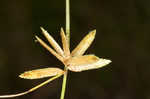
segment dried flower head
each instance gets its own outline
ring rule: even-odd
[[[72,52],[70,52],[70,51],[66,36],[64,32],[63,28],[61,28],[60,35],[61,35],[63,50],[54,39],[45,29],[41,27],[42,32],[43,34],[46,38],[50,44],[53,48],[52,48],[45,43],[44,41],[37,36],[35,36],[35,37],[40,44],[45,48],[59,60],[64,64],[64,66],[71,71],[75,72],[79,72],[87,70],[96,69],[100,68],[110,63],[111,61],[111,60],[100,58],[92,54],[88,55],[84,55],[85,52],[89,47],[93,41],[95,37],[96,31],[97,30],[94,30],[90,32],[86,35]],[[10,95],[6,95],[0,96],[0,98],[6,98],[20,96],[31,92],[42,86],[59,77],[64,74],[65,71],[62,70],[58,68],[54,68],[50,67],[51,68],[46,68],[33,70],[22,73],[19,77],[27,79],[37,79],[41,78],[55,76],[29,90],[22,93]]]
[[[69,46],[67,42],[65,33],[64,32],[63,28],[61,28],[61,35],[63,47],[63,51],[61,48],[53,38],[52,36],[48,34],[48,32],[41,27],[41,29],[44,35],[47,39],[50,44],[52,45],[53,49],[49,46],[41,39],[37,36],[36,37],[37,41],[45,48],[55,56],[71,71],[75,72],[79,72],[92,69],[96,69],[104,66],[110,63],[111,61],[107,59],[98,58],[97,56],[93,55],[83,55],[88,48],[90,46],[94,39],[95,38],[96,30],[94,30],[88,33],[83,39],[71,53],[70,52]]]

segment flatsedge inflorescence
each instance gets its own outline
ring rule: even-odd
[[[51,46],[51,47],[47,44],[40,38],[37,36],[35,36],[35,37],[40,44],[52,54],[59,60],[62,62],[67,69],[73,72],[80,72],[88,70],[97,69],[102,67],[105,66],[111,62],[111,60],[100,58],[96,56],[93,54],[84,55],[85,51],[89,48],[95,38],[96,32],[96,30],[94,30],[88,33],[80,42],[74,49],[71,53],[67,40],[66,35],[63,29],[64,28],[61,28],[60,33],[62,41],[62,49],[59,45],[55,40],[45,29],[41,27],[42,33],[45,37]],[[18,94],[6,95],[1,95],[0,98],[7,98],[20,96],[31,92],[37,89],[55,79],[63,75],[66,71],[63,70],[59,68],[53,67],[51,67],[47,68],[39,69],[27,71],[18,76],[25,79],[38,79],[48,77],[53,77],[46,81],[24,92]]]

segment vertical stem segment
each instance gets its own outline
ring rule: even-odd
[[[68,45],[70,45],[70,0],[66,0],[66,34],[68,42]]]
[[[67,76],[68,72],[67,68],[66,67],[64,68],[65,72],[63,78],[62,88],[61,92],[61,96],[60,99],[64,99],[66,87]]]
[[[70,0],[66,0],[66,31],[67,41],[70,48]],[[60,99],[64,99],[66,87],[66,84],[68,71],[66,67],[65,65],[64,69],[65,73],[64,73],[62,87]]]

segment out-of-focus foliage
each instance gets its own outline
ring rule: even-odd
[[[96,29],[97,31],[96,38],[93,44],[86,53],[95,53],[97,56],[113,60],[111,64],[101,69],[78,73],[69,73],[66,97],[65,99],[150,99],[150,62],[149,64],[150,56],[150,6],[149,8],[150,2],[149,0],[118,0],[114,1],[110,0],[71,0],[71,43],[72,49],[76,46],[83,37],[91,30]],[[43,37],[40,33],[41,32],[39,27],[42,26],[49,31],[54,38],[61,44],[59,35],[60,27],[65,27],[65,0],[43,0],[45,1],[37,0],[6,0],[0,2],[0,80],[0,94],[4,94],[20,92],[32,87],[47,79],[39,80],[27,80],[21,79],[17,76],[24,71],[38,68],[51,67],[49,66],[63,68],[62,64],[52,55],[50,54],[37,43],[34,40],[34,35],[36,34]],[[37,91],[27,95],[16,98],[17,99],[59,99],[60,92],[61,88],[61,78],[49,84],[45,87],[41,88]]]

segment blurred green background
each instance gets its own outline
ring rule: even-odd
[[[96,70],[87,71],[78,73],[69,72],[66,94],[65,99],[150,99],[150,29],[150,0],[78,0],[71,0],[71,49],[73,49],[86,34],[91,30],[96,29],[97,31],[96,39],[86,53],[93,53],[100,57],[109,59],[113,60],[111,64],[103,68]],[[65,27],[65,0],[1,0],[0,7],[0,94],[9,94],[21,92],[26,90],[46,80],[47,78],[42,79],[38,80],[29,80],[21,79],[17,76],[22,72],[33,69],[49,67],[58,67],[63,68],[63,64],[56,59],[56,58],[34,41],[35,40],[34,36],[37,35],[44,39],[44,38],[41,34],[40,26],[43,26],[61,45],[60,34],[59,36],[60,27]],[[59,99],[61,90],[62,77],[35,91],[22,97],[13,98],[16,99]]]

